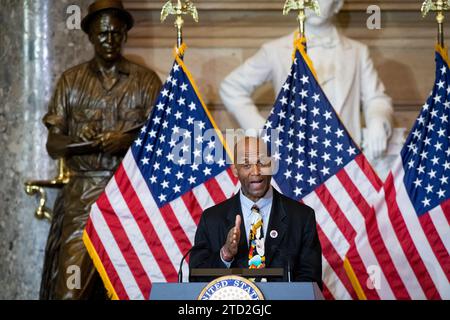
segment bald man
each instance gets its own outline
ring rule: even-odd
[[[314,210],[279,193],[271,187],[272,167],[271,157],[267,153],[266,145],[262,140],[252,137],[244,137],[236,143],[234,150],[234,163],[232,167],[233,173],[239,180],[241,184],[240,192],[231,198],[203,212],[195,237],[195,244],[199,248],[193,250],[190,257],[190,268],[249,268],[253,269],[270,268],[284,268],[285,274],[283,278],[268,279],[268,281],[287,281],[289,268],[291,280],[303,282],[316,282],[321,286],[322,269],[321,264],[321,248],[317,233]],[[206,281],[211,279],[190,279],[195,281],[200,280]]]

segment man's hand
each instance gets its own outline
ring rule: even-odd
[[[240,232],[241,216],[238,214],[235,221],[235,226],[231,229],[230,230],[227,236],[226,242],[222,248],[221,253],[222,251],[222,257],[225,261],[229,262],[233,260],[234,256],[236,255],[238,251],[238,247],[240,239]]]
[[[102,150],[103,151],[110,154],[114,154],[123,151],[127,150],[132,142],[132,135],[118,131],[109,131],[111,132],[106,132],[97,136],[96,141]]]

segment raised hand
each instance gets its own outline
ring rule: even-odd
[[[236,216],[235,222],[235,226],[231,229],[230,230],[227,236],[226,242],[222,248],[222,258],[226,261],[228,262],[232,260],[237,253],[238,251],[238,247],[240,239],[240,233],[241,217],[238,213]]]

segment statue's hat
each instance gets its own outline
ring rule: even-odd
[[[122,1],[118,0],[97,0],[89,6],[88,13],[86,17],[84,17],[81,23],[82,30],[86,33],[90,32],[89,31],[89,26],[92,20],[95,16],[101,12],[112,9],[117,10],[124,19],[127,25],[127,30],[129,30],[133,27],[134,21],[132,15],[123,7]]]

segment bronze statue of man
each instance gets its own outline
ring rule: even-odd
[[[98,0],[89,7],[89,12],[82,22],[82,30],[87,33],[95,51],[94,59],[65,71],[59,80],[47,113],[43,120],[48,129],[47,151],[53,159],[64,157],[70,173],[70,182],[64,186],[55,203],[54,215],[46,249],[45,261],[40,294],[40,299],[78,299],[105,298],[103,286],[83,243],[82,236],[91,206],[103,191],[135,137],[140,125],[144,124],[161,87],[161,82],[157,75],[152,71],[129,61],[122,56],[122,47],[127,39],[127,31],[133,27],[133,18],[124,8],[120,0]]]

